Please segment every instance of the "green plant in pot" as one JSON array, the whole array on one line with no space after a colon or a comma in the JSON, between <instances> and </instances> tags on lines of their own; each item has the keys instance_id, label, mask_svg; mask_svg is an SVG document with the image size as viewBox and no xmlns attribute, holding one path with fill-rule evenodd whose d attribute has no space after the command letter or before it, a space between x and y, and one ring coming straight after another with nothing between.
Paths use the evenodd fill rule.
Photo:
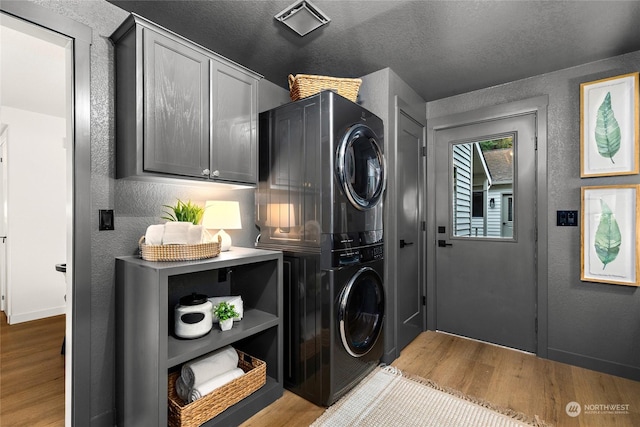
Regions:
<instances>
[{"instance_id":1,"label":"green plant in pot","mask_svg":"<svg viewBox=\"0 0 640 427\"><path fill-rule=\"evenodd\" d=\"M190 222L197 226L200 222L204 213L204 208L193 203L190 200L185 203L178 199L177 203L173 206L169 205L163 205L164 207L169 208L172 212L165 211L166 216L161 218L170 221L175 221Z\"/></svg>"},{"instance_id":2,"label":"green plant in pot","mask_svg":"<svg viewBox=\"0 0 640 427\"><path fill-rule=\"evenodd\" d=\"M218 318L221 330L224 331L231 329L233 325L233 319L239 316L235 309L235 305L227 303L228 302L221 302L213 308L213 314Z\"/></svg>"}]
</instances>

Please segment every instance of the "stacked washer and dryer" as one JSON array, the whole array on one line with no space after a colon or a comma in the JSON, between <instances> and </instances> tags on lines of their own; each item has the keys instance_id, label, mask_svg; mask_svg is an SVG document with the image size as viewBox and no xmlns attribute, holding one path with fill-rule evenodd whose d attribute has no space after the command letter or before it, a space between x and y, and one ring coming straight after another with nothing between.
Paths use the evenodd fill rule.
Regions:
<instances>
[{"instance_id":1,"label":"stacked washer and dryer","mask_svg":"<svg viewBox=\"0 0 640 427\"><path fill-rule=\"evenodd\" d=\"M261 248L282 250L284 254L284 344L284 367L285 387L315 404L329 406L355 385L378 364L383 353L383 333L385 298L383 279L383 212L382 201L386 178L383 151L383 121L357 104L330 91L325 91L260 114L260 175L256 198L256 222L261 231L257 246Z\"/></svg>"}]
</instances>

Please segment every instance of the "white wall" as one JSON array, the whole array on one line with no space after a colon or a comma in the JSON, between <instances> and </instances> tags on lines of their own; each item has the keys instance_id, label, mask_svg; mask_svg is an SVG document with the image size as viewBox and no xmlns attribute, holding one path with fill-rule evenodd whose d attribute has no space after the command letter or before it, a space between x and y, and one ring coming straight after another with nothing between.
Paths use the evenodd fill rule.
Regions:
<instances>
[{"instance_id":1,"label":"white wall","mask_svg":"<svg viewBox=\"0 0 640 427\"><path fill-rule=\"evenodd\" d=\"M63 274L55 270L55 264L66 262L66 154L63 145L66 134L66 119L8 107L0 107L0 121L8 126L8 153L6 166L8 170L8 228L7 232L8 272L8 302L7 313L10 324L22 322L65 313L64 297L66 286Z\"/></svg>"}]
</instances>

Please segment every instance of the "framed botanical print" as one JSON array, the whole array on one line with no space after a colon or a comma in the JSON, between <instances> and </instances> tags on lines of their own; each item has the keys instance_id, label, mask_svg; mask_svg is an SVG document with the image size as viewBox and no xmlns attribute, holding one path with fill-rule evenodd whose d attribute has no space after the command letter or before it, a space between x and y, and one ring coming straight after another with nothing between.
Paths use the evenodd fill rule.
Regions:
<instances>
[{"instance_id":1,"label":"framed botanical print","mask_svg":"<svg viewBox=\"0 0 640 427\"><path fill-rule=\"evenodd\" d=\"M581 205L582 209L581 250L581 280L585 281L635 286L640 286L640 229L638 223L640 219L640 184L618 185L582 187L581 192L582 200Z\"/></svg>"},{"instance_id":2,"label":"framed botanical print","mask_svg":"<svg viewBox=\"0 0 640 427\"><path fill-rule=\"evenodd\" d=\"M639 174L640 131L639 126L639 72L613 77L580 84L580 109L581 177L589 177Z\"/></svg>"}]
</instances>

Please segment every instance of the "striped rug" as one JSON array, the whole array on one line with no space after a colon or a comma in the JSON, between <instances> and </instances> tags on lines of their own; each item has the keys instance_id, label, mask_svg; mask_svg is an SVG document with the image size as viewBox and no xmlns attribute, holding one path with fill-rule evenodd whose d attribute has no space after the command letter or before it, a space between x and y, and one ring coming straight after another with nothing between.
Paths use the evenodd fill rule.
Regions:
<instances>
[{"instance_id":1,"label":"striped rug","mask_svg":"<svg viewBox=\"0 0 640 427\"><path fill-rule=\"evenodd\" d=\"M334 427L353 426L374 427L409 426L432 427L520 427L525 426L550 427L536 417L529 417L511 410L498 408L485 402L467 396L454 390L445 389L428 380L403 374L399 369L391 366L377 368L352 390L328 409L313 423L311 427Z\"/></svg>"}]
</instances>

